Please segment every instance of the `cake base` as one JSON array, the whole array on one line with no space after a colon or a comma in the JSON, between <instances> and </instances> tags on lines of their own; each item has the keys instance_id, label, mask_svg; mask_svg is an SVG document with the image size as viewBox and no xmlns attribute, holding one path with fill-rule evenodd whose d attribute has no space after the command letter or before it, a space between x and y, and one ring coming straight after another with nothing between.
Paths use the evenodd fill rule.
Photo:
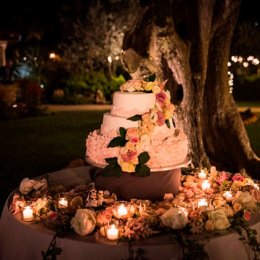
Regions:
<instances>
[{"instance_id":1,"label":"cake base","mask_svg":"<svg viewBox=\"0 0 260 260\"><path fill-rule=\"evenodd\" d=\"M153 172L148 176L144 177L140 177L127 173L123 172L121 177L104 177L102 174L102 168L96 171L94 178L95 185L97 189L108 190L115 193L119 200L142 199L155 201L159 200L163 200L164 194L168 193L177 194L179 190L180 185L181 169L177 168L178 169L174 169L166 171Z\"/></svg>"}]
</instances>

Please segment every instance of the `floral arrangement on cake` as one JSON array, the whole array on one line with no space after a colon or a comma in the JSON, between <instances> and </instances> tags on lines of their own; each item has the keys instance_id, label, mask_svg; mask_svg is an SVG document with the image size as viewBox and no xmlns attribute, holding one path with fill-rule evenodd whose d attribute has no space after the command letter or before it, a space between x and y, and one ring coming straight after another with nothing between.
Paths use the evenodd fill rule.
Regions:
<instances>
[{"instance_id":1,"label":"floral arrangement on cake","mask_svg":"<svg viewBox=\"0 0 260 260\"><path fill-rule=\"evenodd\" d=\"M108 147L121 147L119 153L119 157L106 158L107 166L105 169L105 175L109 176L114 175L121 175L121 170L124 172L136 173L137 176L146 176L150 174L150 169L146 164L150 158L148 153L145 148L146 144L150 142L151 134L153 130L156 126L161 126L165 124L171 129L171 121L174 126L173 116L175 108L171 101L171 96L169 91L164 89L167 80L161 83L157 82L148 82L141 80L129 80L119 88L123 92L143 92L154 93L156 98L154 107L149 110L148 112L141 115L134 115L127 120L139 121L139 126L126 129L122 128L119 129L119 136L115 137L108 145Z\"/></svg>"},{"instance_id":2,"label":"floral arrangement on cake","mask_svg":"<svg viewBox=\"0 0 260 260\"><path fill-rule=\"evenodd\" d=\"M180 234L179 232L192 238L191 234L214 234L219 231L236 230L251 247L254 251L259 253L260 245L256 238L256 231L250 228L249 223L252 214L259 214L260 204L260 194L259 185L250 178L240 173L233 174L223 171L218 171L213 166L210 171L206 169L200 170L195 169L182 176L182 183L178 195L166 194L163 201L154 201L133 199L129 201L117 201L116 194L112 194L108 191L96 190L93 183L87 184L83 183L75 187L65 187L60 184L49 186L46 178L39 180L31 180L27 178L21 181L19 191L13 195L12 203L10 205L10 209L13 214L22 214L24 221L41 221L49 228L54 230L59 234L70 234L74 232L82 236L95 234L96 239L107 241L133 241L150 237L156 234ZM28 215L29 208L32 212Z\"/></svg>"}]
</instances>

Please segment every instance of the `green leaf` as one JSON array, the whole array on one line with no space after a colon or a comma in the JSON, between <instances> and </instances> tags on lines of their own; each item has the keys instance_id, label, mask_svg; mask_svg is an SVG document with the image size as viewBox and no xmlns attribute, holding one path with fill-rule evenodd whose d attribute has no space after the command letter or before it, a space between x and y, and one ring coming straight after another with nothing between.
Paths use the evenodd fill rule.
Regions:
<instances>
[{"instance_id":1,"label":"green leaf","mask_svg":"<svg viewBox=\"0 0 260 260\"><path fill-rule=\"evenodd\" d=\"M108 145L108 147L116 147L118 146L123 147L126 143L127 141L123 138L120 136L113 138Z\"/></svg>"},{"instance_id":2,"label":"green leaf","mask_svg":"<svg viewBox=\"0 0 260 260\"><path fill-rule=\"evenodd\" d=\"M150 158L149 154L147 153L149 152L144 152L140 154L139 154L138 158L139 164L144 164L148 162Z\"/></svg>"},{"instance_id":3,"label":"green leaf","mask_svg":"<svg viewBox=\"0 0 260 260\"><path fill-rule=\"evenodd\" d=\"M138 115L135 115L126 119L133 121L138 121L142 119L142 116L137 114Z\"/></svg>"},{"instance_id":4,"label":"green leaf","mask_svg":"<svg viewBox=\"0 0 260 260\"><path fill-rule=\"evenodd\" d=\"M104 169L102 173L102 176L107 177L112 177L112 176L116 177L120 177L122 174L120 166L116 163L111 163L113 164L108 164Z\"/></svg>"},{"instance_id":5,"label":"green leaf","mask_svg":"<svg viewBox=\"0 0 260 260\"><path fill-rule=\"evenodd\" d=\"M150 168L146 165L141 164L137 164L136 167L136 176L143 177L149 176L150 174Z\"/></svg>"},{"instance_id":6,"label":"green leaf","mask_svg":"<svg viewBox=\"0 0 260 260\"><path fill-rule=\"evenodd\" d=\"M165 120L165 122L168 128L171 128L169 119Z\"/></svg>"},{"instance_id":7,"label":"green leaf","mask_svg":"<svg viewBox=\"0 0 260 260\"><path fill-rule=\"evenodd\" d=\"M117 163L117 157L113 157L109 158L105 158L105 160L108 164Z\"/></svg>"},{"instance_id":8,"label":"green leaf","mask_svg":"<svg viewBox=\"0 0 260 260\"><path fill-rule=\"evenodd\" d=\"M126 129L122 127L120 127L119 130L120 136L124 139L125 139L126 133Z\"/></svg>"},{"instance_id":9,"label":"green leaf","mask_svg":"<svg viewBox=\"0 0 260 260\"><path fill-rule=\"evenodd\" d=\"M151 75L150 75L147 77L145 79L146 82L154 82L156 77L155 73Z\"/></svg>"}]
</instances>

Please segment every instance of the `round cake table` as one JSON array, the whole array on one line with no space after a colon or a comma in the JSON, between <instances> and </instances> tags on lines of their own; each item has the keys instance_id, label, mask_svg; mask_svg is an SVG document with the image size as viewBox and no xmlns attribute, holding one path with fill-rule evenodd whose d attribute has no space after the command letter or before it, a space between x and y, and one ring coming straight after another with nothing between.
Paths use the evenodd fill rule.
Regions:
<instances>
[{"instance_id":1,"label":"round cake table","mask_svg":"<svg viewBox=\"0 0 260 260\"><path fill-rule=\"evenodd\" d=\"M38 260L43 259L42 252L46 252L53 238L54 234L52 230L48 229L41 223L32 223L22 221L20 214L12 215L8 208L11 198L13 194L10 194L2 213L0 224L0 260ZM56 237L56 246L62 249L61 255L57 255L57 259L64 260L80 260L91 259L95 260L114 259L129 259L129 250L128 243L107 243L103 241L96 240L94 235L82 237L76 234L63 237ZM205 248L211 260L219 260L223 259L236 260L241 260L252 259L252 253L248 247L240 241L236 233L225 232L224 235L211 237ZM170 235L159 235L146 240L133 243L133 248L134 252L139 251L141 256L145 259L182 259L182 251L177 241L174 241ZM50 183L77 184L84 182L88 183L92 181L91 175L94 171L93 167L85 166L53 172L48 174ZM260 238L260 216L255 216L250 225L258 231L258 241Z\"/></svg>"}]
</instances>

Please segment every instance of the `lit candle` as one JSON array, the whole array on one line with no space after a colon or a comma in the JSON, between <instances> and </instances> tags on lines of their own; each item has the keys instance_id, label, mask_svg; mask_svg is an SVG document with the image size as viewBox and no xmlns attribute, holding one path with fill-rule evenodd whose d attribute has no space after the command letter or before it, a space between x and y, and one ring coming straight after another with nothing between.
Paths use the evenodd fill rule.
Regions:
<instances>
[{"instance_id":1,"label":"lit candle","mask_svg":"<svg viewBox=\"0 0 260 260\"><path fill-rule=\"evenodd\" d=\"M60 198L58 203L62 206L64 207L68 207L68 200L64 198Z\"/></svg>"},{"instance_id":2,"label":"lit candle","mask_svg":"<svg viewBox=\"0 0 260 260\"><path fill-rule=\"evenodd\" d=\"M33 208L32 210L31 206L25 206L22 212L23 220L26 221L32 221L33 219Z\"/></svg>"},{"instance_id":3,"label":"lit candle","mask_svg":"<svg viewBox=\"0 0 260 260\"><path fill-rule=\"evenodd\" d=\"M117 209L117 213L118 217L122 217L128 214L128 211L124 204L121 204Z\"/></svg>"},{"instance_id":4,"label":"lit candle","mask_svg":"<svg viewBox=\"0 0 260 260\"><path fill-rule=\"evenodd\" d=\"M210 188L211 186L210 182L208 180L204 180L202 183L202 190L205 190Z\"/></svg>"},{"instance_id":5,"label":"lit candle","mask_svg":"<svg viewBox=\"0 0 260 260\"><path fill-rule=\"evenodd\" d=\"M225 191L223 194L224 197L228 200L230 200L232 198L232 194L231 191Z\"/></svg>"},{"instance_id":6,"label":"lit candle","mask_svg":"<svg viewBox=\"0 0 260 260\"><path fill-rule=\"evenodd\" d=\"M116 224L112 224L112 225L108 227L106 231L106 235L107 239L112 240L117 240L119 237L119 232L118 228L114 225Z\"/></svg>"},{"instance_id":7,"label":"lit candle","mask_svg":"<svg viewBox=\"0 0 260 260\"><path fill-rule=\"evenodd\" d=\"M206 199L200 199L198 203L198 207L207 207L208 205L208 203Z\"/></svg>"},{"instance_id":8,"label":"lit candle","mask_svg":"<svg viewBox=\"0 0 260 260\"><path fill-rule=\"evenodd\" d=\"M203 170L199 172L198 177L201 179L206 179L207 175L204 170Z\"/></svg>"}]
</instances>

